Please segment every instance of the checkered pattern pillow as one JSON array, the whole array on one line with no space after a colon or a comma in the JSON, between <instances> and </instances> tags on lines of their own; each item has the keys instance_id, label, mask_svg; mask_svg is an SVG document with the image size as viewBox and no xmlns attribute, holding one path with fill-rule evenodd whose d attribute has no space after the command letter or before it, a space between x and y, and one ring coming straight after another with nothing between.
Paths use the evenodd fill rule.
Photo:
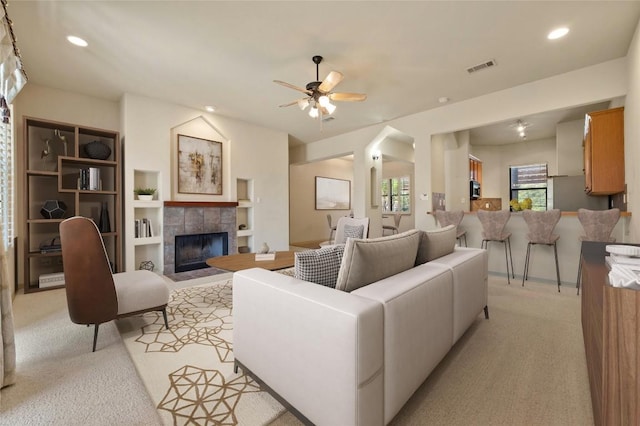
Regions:
<instances>
[{"instance_id":1,"label":"checkered pattern pillow","mask_svg":"<svg viewBox=\"0 0 640 426\"><path fill-rule=\"evenodd\" d=\"M338 274L344 251L344 245L334 245L315 250L310 250L295 253L294 276L299 279L333 288L335 288Z\"/></svg>"},{"instance_id":2,"label":"checkered pattern pillow","mask_svg":"<svg viewBox=\"0 0 640 426\"><path fill-rule=\"evenodd\" d=\"M347 238L363 238L364 226L362 225L355 226L351 225L345 225L344 228L344 232L345 242Z\"/></svg>"}]
</instances>

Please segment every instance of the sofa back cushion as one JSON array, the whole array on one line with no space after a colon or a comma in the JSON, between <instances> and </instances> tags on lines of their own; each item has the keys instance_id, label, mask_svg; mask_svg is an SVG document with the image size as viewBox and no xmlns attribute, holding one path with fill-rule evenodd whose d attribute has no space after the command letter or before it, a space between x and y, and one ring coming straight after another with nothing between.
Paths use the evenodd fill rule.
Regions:
<instances>
[{"instance_id":1,"label":"sofa back cushion","mask_svg":"<svg viewBox=\"0 0 640 426\"><path fill-rule=\"evenodd\" d=\"M420 242L415 263L416 266L438 258L453 252L456 241L456 225L450 225L445 227L428 231L420 231L421 235Z\"/></svg>"},{"instance_id":2,"label":"sofa back cushion","mask_svg":"<svg viewBox=\"0 0 640 426\"><path fill-rule=\"evenodd\" d=\"M366 239L348 239L345 245L344 253L337 279L336 289L350 292L361 287L409 269L414 266L420 240L420 231L415 229L401 233L380 238Z\"/></svg>"},{"instance_id":3,"label":"sofa back cushion","mask_svg":"<svg viewBox=\"0 0 640 426\"><path fill-rule=\"evenodd\" d=\"M306 281L315 283L329 287L335 288L338 274L345 246L342 244L325 247L317 250L308 250L294 253L294 277Z\"/></svg>"}]
</instances>

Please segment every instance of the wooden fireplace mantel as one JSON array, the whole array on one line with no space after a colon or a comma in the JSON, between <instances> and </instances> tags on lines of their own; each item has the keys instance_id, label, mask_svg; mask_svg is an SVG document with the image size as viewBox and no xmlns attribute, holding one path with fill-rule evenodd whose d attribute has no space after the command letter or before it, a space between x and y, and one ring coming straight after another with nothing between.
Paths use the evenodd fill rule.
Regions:
<instances>
[{"instance_id":1,"label":"wooden fireplace mantel","mask_svg":"<svg viewBox=\"0 0 640 426\"><path fill-rule=\"evenodd\" d=\"M165 201L164 204L165 207L238 207L238 202L228 201L230 202L204 202L196 201L192 202L180 201Z\"/></svg>"}]
</instances>

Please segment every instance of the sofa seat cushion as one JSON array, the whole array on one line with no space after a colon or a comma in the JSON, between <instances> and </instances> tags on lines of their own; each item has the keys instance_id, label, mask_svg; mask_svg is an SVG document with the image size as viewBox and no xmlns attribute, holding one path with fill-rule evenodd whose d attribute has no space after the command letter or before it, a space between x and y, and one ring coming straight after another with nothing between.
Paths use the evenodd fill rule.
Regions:
<instances>
[{"instance_id":1,"label":"sofa seat cushion","mask_svg":"<svg viewBox=\"0 0 640 426\"><path fill-rule=\"evenodd\" d=\"M336 289L350 292L361 287L409 269L414 266L420 238L420 231L415 229L398 234L372 239L348 239L345 246L344 253L337 279Z\"/></svg>"},{"instance_id":2,"label":"sofa seat cushion","mask_svg":"<svg viewBox=\"0 0 640 426\"><path fill-rule=\"evenodd\" d=\"M445 227L428 231L421 231L420 245L419 246L415 263L416 266L449 254L453 252L455 246L457 234L455 225L449 225Z\"/></svg>"},{"instance_id":3,"label":"sofa seat cushion","mask_svg":"<svg viewBox=\"0 0 640 426\"><path fill-rule=\"evenodd\" d=\"M329 246L316 250L308 250L295 253L294 268L294 277L306 281L330 287L335 288L338 275L345 247L343 244Z\"/></svg>"}]
</instances>

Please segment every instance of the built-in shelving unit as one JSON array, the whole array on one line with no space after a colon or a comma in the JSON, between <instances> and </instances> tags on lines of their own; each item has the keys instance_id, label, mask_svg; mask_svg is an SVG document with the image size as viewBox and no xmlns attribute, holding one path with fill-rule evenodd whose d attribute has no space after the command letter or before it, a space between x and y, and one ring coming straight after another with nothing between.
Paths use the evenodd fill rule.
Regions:
<instances>
[{"instance_id":1,"label":"built-in shelving unit","mask_svg":"<svg viewBox=\"0 0 640 426\"><path fill-rule=\"evenodd\" d=\"M238 203L236 219L238 228L237 235L238 241L237 243L239 252L248 251L253 253L253 235L254 231L253 210L254 205L253 188L253 179L243 179L237 178L237 193Z\"/></svg>"},{"instance_id":2,"label":"built-in shelving unit","mask_svg":"<svg viewBox=\"0 0 640 426\"><path fill-rule=\"evenodd\" d=\"M100 231L114 271L118 272L122 267L121 218L121 173L119 132L93 128L36 118L24 117L24 185L25 189L24 206L25 217L22 221L24 239L23 248L23 271L24 291L29 292L60 287L64 284L44 284L46 277L63 272L61 251L58 247L59 225L66 218L78 215L91 218L100 226L101 216L107 225ZM59 202L63 208L55 211L54 218L47 218L40 212L47 201ZM81 170L93 169L96 182L95 189L87 189L85 182L81 182ZM93 142L98 143L107 155L102 159L95 158L95 152L87 149L87 145Z\"/></svg>"},{"instance_id":3,"label":"built-in shelving unit","mask_svg":"<svg viewBox=\"0 0 640 426\"><path fill-rule=\"evenodd\" d=\"M131 194L134 211L134 216L133 223L129 224L132 228L133 238L135 269L139 269L142 262L152 261L155 270L162 270L163 242L162 234L163 230L163 195L161 185L161 174L157 171L135 169L134 172L134 188L155 188L156 190L151 201L145 201L134 199L136 194ZM147 220L151 229L151 235L143 235L135 236L136 221L142 221Z\"/></svg>"}]
</instances>

